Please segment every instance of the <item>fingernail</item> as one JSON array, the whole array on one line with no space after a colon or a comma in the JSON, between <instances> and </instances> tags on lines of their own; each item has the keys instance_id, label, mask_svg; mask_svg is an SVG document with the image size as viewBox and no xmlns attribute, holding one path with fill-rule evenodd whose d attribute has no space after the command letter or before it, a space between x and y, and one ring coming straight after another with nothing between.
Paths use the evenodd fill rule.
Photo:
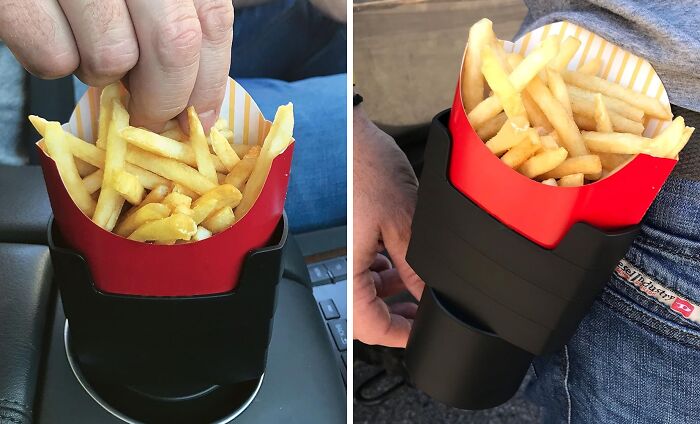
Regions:
<instances>
[{"instance_id":1,"label":"fingernail","mask_svg":"<svg viewBox=\"0 0 700 424\"><path fill-rule=\"evenodd\" d=\"M208 134L211 128L215 123L218 116L217 112L214 110L209 110L198 114L198 115L203 127L205 134Z\"/></svg>"}]
</instances>

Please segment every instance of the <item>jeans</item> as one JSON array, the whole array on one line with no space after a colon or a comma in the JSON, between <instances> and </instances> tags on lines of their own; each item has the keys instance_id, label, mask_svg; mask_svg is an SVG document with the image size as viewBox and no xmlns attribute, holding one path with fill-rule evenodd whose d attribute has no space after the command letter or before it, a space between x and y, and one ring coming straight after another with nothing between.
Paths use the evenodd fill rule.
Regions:
<instances>
[{"instance_id":1,"label":"jeans","mask_svg":"<svg viewBox=\"0 0 700 424\"><path fill-rule=\"evenodd\" d=\"M641 232L588 315L584 318L572 340L558 353L536 358L533 364L534 377L526 384L525 394L542 407L545 423L645 423L700 423L700 303L700 181L670 177L643 221Z\"/></svg>"}]
</instances>

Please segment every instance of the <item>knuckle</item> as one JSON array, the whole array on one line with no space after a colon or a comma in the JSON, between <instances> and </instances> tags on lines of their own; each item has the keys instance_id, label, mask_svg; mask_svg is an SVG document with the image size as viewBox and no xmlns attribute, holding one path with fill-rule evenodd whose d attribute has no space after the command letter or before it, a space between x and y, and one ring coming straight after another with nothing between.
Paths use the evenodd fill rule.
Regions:
<instances>
[{"instance_id":1,"label":"knuckle","mask_svg":"<svg viewBox=\"0 0 700 424\"><path fill-rule=\"evenodd\" d=\"M198 61L201 44L202 35L200 23L195 10L181 6L176 7L165 11L161 20L156 29L158 31L156 37L157 43L156 50L161 63L165 66L179 67L190 65Z\"/></svg>"},{"instance_id":2,"label":"knuckle","mask_svg":"<svg viewBox=\"0 0 700 424\"><path fill-rule=\"evenodd\" d=\"M234 17L233 3L229 0L210 0L202 2L197 11L201 25L203 37L212 42L226 42L232 38L232 29Z\"/></svg>"},{"instance_id":3,"label":"knuckle","mask_svg":"<svg viewBox=\"0 0 700 424\"><path fill-rule=\"evenodd\" d=\"M79 64L79 58L76 52L68 51L57 53L54 50L51 54L41 55L40 59L27 64L28 71L40 78L45 79L54 79L63 77L72 74L77 68Z\"/></svg>"},{"instance_id":4,"label":"knuckle","mask_svg":"<svg viewBox=\"0 0 700 424\"><path fill-rule=\"evenodd\" d=\"M91 54L81 60L80 66L83 72L91 78L112 80L120 78L136 65L139 55L138 48L133 40L124 41L97 46Z\"/></svg>"}]
</instances>

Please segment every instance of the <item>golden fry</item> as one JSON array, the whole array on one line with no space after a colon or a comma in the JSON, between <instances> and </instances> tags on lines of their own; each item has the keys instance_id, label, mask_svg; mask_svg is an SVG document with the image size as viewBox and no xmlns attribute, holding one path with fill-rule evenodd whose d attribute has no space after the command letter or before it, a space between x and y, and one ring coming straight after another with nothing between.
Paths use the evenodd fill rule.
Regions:
<instances>
[{"instance_id":1,"label":"golden fry","mask_svg":"<svg viewBox=\"0 0 700 424\"><path fill-rule=\"evenodd\" d=\"M113 180L113 175L124 168L127 145L126 141L120 136L120 130L128 126L129 120L129 114L119 100L114 99L112 103L112 115L107 133L103 184L92 219L96 224L109 231L111 231L116 220L113 216L121 211L124 201L124 197L117 192L111 183Z\"/></svg>"},{"instance_id":2,"label":"golden fry","mask_svg":"<svg viewBox=\"0 0 700 424\"><path fill-rule=\"evenodd\" d=\"M564 176L558 180L558 185L561 187L573 187L582 186L584 183L584 174L580 173Z\"/></svg>"},{"instance_id":3,"label":"golden fry","mask_svg":"<svg viewBox=\"0 0 700 424\"><path fill-rule=\"evenodd\" d=\"M127 237L142 225L148 222L167 217L171 214L171 209L167 206L161 203L153 202L133 209L126 217L123 221L116 226L115 233L123 237Z\"/></svg>"},{"instance_id":4,"label":"golden fry","mask_svg":"<svg viewBox=\"0 0 700 424\"><path fill-rule=\"evenodd\" d=\"M583 174L594 174L599 173L602 169L600 158L596 155L593 154L587 155L569 158L565 160L555 168L541 175L541 179L560 178L567 175L580 173Z\"/></svg>"},{"instance_id":5,"label":"golden fry","mask_svg":"<svg viewBox=\"0 0 700 424\"><path fill-rule=\"evenodd\" d=\"M567 66L578 50L581 44L581 41L575 37L571 36L567 36L561 44L557 55L552 61L549 66L554 70L558 72L566 70Z\"/></svg>"},{"instance_id":6,"label":"golden fry","mask_svg":"<svg viewBox=\"0 0 700 424\"><path fill-rule=\"evenodd\" d=\"M231 226L235 222L236 218L232 208L229 206L221 209L208 218L203 222L202 221L202 226L211 232L211 233L216 234L225 230Z\"/></svg>"},{"instance_id":7,"label":"golden fry","mask_svg":"<svg viewBox=\"0 0 700 424\"><path fill-rule=\"evenodd\" d=\"M202 226L198 226L195 235L192 237L191 241L200 241L208 238L212 236L212 232Z\"/></svg>"},{"instance_id":8,"label":"golden fry","mask_svg":"<svg viewBox=\"0 0 700 424\"><path fill-rule=\"evenodd\" d=\"M587 150L577 126L572 117L568 115L563 106L557 101L549 90L539 78L535 77L529 84L526 89L530 95L547 117L559 136L560 144L568 151L571 156L579 156L587 154Z\"/></svg>"},{"instance_id":9,"label":"golden fry","mask_svg":"<svg viewBox=\"0 0 700 424\"><path fill-rule=\"evenodd\" d=\"M530 129L528 132L528 136L523 138L522 141L512 148L501 157L501 161L508 166L512 168L517 168L537 152L541 145L539 139L539 137L534 129Z\"/></svg>"},{"instance_id":10,"label":"golden fry","mask_svg":"<svg viewBox=\"0 0 700 424\"><path fill-rule=\"evenodd\" d=\"M537 154L526 161L517 170L528 178L534 178L538 176L554 169L566 160L568 153L564 148L561 147L555 150L546 150Z\"/></svg>"},{"instance_id":11,"label":"golden fry","mask_svg":"<svg viewBox=\"0 0 700 424\"><path fill-rule=\"evenodd\" d=\"M144 197L145 190L139 181L137 177L122 169L114 171L111 175L111 179L108 184L112 186L122 197L132 205L136 205L141 203Z\"/></svg>"},{"instance_id":12,"label":"golden fry","mask_svg":"<svg viewBox=\"0 0 700 424\"><path fill-rule=\"evenodd\" d=\"M162 157L137 148L131 148L127 150L126 160L145 169L182 185L200 194L202 194L212 189L217 185L205 177L196 170L184 164L172 159Z\"/></svg>"},{"instance_id":13,"label":"golden fry","mask_svg":"<svg viewBox=\"0 0 700 424\"><path fill-rule=\"evenodd\" d=\"M187 108L188 120L190 128L190 141L195 154L198 171L214 184L218 183L215 167L210 154L208 143L206 138L200 121L193 107L191 106Z\"/></svg>"},{"instance_id":14,"label":"golden fry","mask_svg":"<svg viewBox=\"0 0 700 424\"><path fill-rule=\"evenodd\" d=\"M606 107L603 101L601 93L596 93L595 98L595 104L594 117L596 125L595 131L600 132L613 132L613 124L611 120Z\"/></svg>"},{"instance_id":15,"label":"golden fry","mask_svg":"<svg viewBox=\"0 0 700 424\"><path fill-rule=\"evenodd\" d=\"M495 136L486 142L486 147L494 154L499 155L519 144L523 139L529 135L529 131L527 121L516 118L514 119L508 119Z\"/></svg>"},{"instance_id":16,"label":"golden fry","mask_svg":"<svg viewBox=\"0 0 700 424\"><path fill-rule=\"evenodd\" d=\"M507 116L512 119L519 118L525 120L527 117L523 103L520 94L512 84L505 69L500 64L492 47L488 44L482 47L481 57L482 63L481 70L484 77L495 94L499 99Z\"/></svg>"},{"instance_id":17,"label":"golden fry","mask_svg":"<svg viewBox=\"0 0 700 424\"><path fill-rule=\"evenodd\" d=\"M110 121L112 116L112 105L114 100L119 101L121 87L119 82L115 82L103 88L100 96L100 100L98 122L98 136L96 141L96 145L105 150Z\"/></svg>"},{"instance_id":18,"label":"golden fry","mask_svg":"<svg viewBox=\"0 0 700 424\"><path fill-rule=\"evenodd\" d=\"M547 185L556 187L558 184L556 180L552 178L544 180L540 183Z\"/></svg>"},{"instance_id":19,"label":"golden fry","mask_svg":"<svg viewBox=\"0 0 700 424\"><path fill-rule=\"evenodd\" d=\"M243 157L242 159L226 177L224 183L234 185L238 190L243 190L252 172L260 152L260 146L252 146Z\"/></svg>"},{"instance_id":20,"label":"golden fry","mask_svg":"<svg viewBox=\"0 0 700 424\"><path fill-rule=\"evenodd\" d=\"M462 81L461 89L463 105L466 111L470 111L483 100L484 86L484 80L481 71L481 54L482 48L492 42L495 37L492 28L492 22L487 19L481 19L470 28L469 35L469 40L466 49L462 73Z\"/></svg>"},{"instance_id":21,"label":"golden fry","mask_svg":"<svg viewBox=\"0 0 700 424\"><path fill-rule=\"evenodd\" d=\"M147 222L138 227L128 238L132 240L141 241L159 241L182 240L188 240L197 232L197 227L192 218L185 215L176 213L168 217Z\"/></svg>"},{"instance_id":22,"label":"golden fry","mask_svg":"<svg viewBox=\"0 0 700 424\"><path fill-rule=\"evenodd\" d=\"M48 154L54 161L60 176L70 196L81 211L87 216L91 216L95 209L96 205L85 186L78 172L73 156L67 143L65 133L61 126L58 122L47 122L45 128L45 144Z\"/></svg>"},{"instance_id":23,"label":"golden fry","mask_svg":"<svg viewBox=\"0 0 700 424\"><path fill-rule=\"evenodd\" d=\"M566 85L560 74L552 69L547 68L547 79L548 87L554 96L565 109L569 116L573 117L573 114Z\"/></svg>"},{"instance_id":24,"label":"golden fry","mask_svg":"<svg viewBox=\"0 0 700 424\"><path fill-rule=\"evenodd\" d=\"M506 115L502 112L482 125L482 126L476 129L477 134L481 140L486 141L490 139L495 136L505 123L507 119Z\"/></svg>"},{"instance_id":25,"label":"golden fry","mask_svg":"<svg viewBox=\"0 0 700 424\"><path fill-rule=\"evenodd\" d=\"M631 89L595 76L588 75L576 72L563 72L562 75L565 81L570 84L588 90L595 92L600 92L608 96L616 98L642 109L648 115L664 120L668 120L672 118L671 111L665 108L660 101L656 99L637 92Z\"/></svg>"},{"instance_id":26,"label":"golden fry","mask_svg":"<svg viewBox=\"0 0 700 424\"><path fill-rule=\"evenodd\" d=\"M226 138L218 132L220 131L213 127L210 133L211 145L216 155L225 166L229 173L240 160L239 157L233 149Z\"/></svg>"},{"instance_id":27,"label":"golden fry","mask_svg":"<svg viewBox=\"0 0 700 424\"><path fill-rule=\"evenodd\" d=\"M241 192L236 188L229 184L224 184L204 194L191 205L194 212L193 218L196 223L199 224L210 216L215 212L225 207L230 207L234 208L239 205L243 197Z\"/></svg>"},{"instance_id":28,"label":"golden fry","mask_svg":"<svg viewBox=\"0 0 700 424\"><path fill-rule=\"evenodd\" d=\"M652 139L637 135L625 133L604 133L589 131L583 131L581 134L586 144L591 151L599 153L637 154L641 153L652 154Z\"/></svg>"},{"instance_id":29,"label":"golden fry","mask_svg":"<svg viewBox=\"0 0 700 424\"><path fill-rule=\"evenodd\" d=\"M594 116L595 98L595 94L601 94L605 105L609 112L618 114L628 119L642 123L644 116L644 111L619 99L607 96L602 93L596 93L582 89L572 85L567 85L569 96L571 100L572 108L573 112L583 114L592 117Z\"/></svg>"},{"instance_id":30,"label":"golden fry","mask_svg":"<svg viewBox=\"0 0 700 424\"><path fill-rule=\"evenodd\" d=\"M589 75L596 76L600 70L602 66L602 59L597 57L596 57L591 60L587 62L580 65L577 71L583 74Z\"/></svg>"}]
</instances>

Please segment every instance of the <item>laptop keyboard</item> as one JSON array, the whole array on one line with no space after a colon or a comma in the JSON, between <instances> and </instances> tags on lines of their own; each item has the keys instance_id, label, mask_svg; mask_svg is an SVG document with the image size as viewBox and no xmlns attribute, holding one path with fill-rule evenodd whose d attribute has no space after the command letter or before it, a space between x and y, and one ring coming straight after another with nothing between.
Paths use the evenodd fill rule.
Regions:
<instances>
[{"instance_id":1,"label":"laptop keyboard","mask_svg":"<svg viewBox=\"0 0 700 424\"><path fill-rule=\"evenodd\" d=\"M344 382L346 382L347 354L347 260L346 256L342 256L307 265L313 288L313 294L318 304L319 312L325 323L331 345L337 354L340 369Z\"/></svg>"}]
</instances>

